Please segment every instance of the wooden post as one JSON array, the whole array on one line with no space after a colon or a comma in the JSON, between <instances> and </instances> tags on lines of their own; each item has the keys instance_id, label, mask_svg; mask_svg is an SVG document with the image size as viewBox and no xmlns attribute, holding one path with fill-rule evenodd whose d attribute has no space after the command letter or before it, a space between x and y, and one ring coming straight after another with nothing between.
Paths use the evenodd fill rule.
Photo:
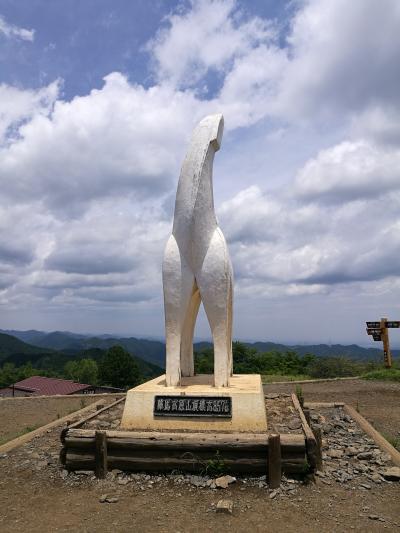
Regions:
<instances>
[{"instance_id":1,"label":"wooden post","mask_svg":"<svg viewBox=\"0 0 400 533\"><path fill-rule=\"evenodd\" d=\"M392 359L390 350L389 339L388 329L386 326L387 318L381 318L380 325L383 344L384 358L384 363L386 368L391 368L392 364Z\"/></svg>"},{"instance_id":2,"label":"wooden post","mask_svg":"<svg viewBox=\"0 0 400 533\"><path fill-rule=\"evenodd\" d=\"M317 428L313 427L313 431L315 438L316 442L315 459L315 466L316 470L321 471L323 470L322 453L322 433L320 428Z\"/></svg>"},{"instance_id":3,"label":"wooden post","mask_svg":"<svg viewBox=\"0 0 400 533\"><path fill-rule=\"evenodd\" d=\"M308 408L303 407L303 412L306 420L309 426L311 426L310 411Z\"/></svg>"},{"instance_id":4,"label":"wooden post","mask_svg":"<svg viewBox=\"0 0 400 533\"><path fill-rule=\"evenodd\" d=\"M280 434L270 434L268 437L268 478L269 488L274 489L279 488L281 480L281 473L282 469L281 462L281 451Z\"/></svg>"},{"instance_id":5,"label":"wooden post","mask_svg":"<svg viewBox=\"0 0 400 533\"><path fill-rule=\"evenodd\" d=\"M102 479L106 478L108 468L107 461L107 436L105 431L95 430L95 474L97 478Z\"/></svg>"}]
</instances>

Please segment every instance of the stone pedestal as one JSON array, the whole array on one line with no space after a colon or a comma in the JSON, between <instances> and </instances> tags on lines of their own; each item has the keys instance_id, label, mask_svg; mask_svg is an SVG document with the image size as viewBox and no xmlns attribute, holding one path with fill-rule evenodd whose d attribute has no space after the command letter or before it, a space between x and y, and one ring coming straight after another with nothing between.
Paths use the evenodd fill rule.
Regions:
<instances>
[{"instance_id":1,"label":"stone pedestal","mask_svg":"<svg viewBox=\"0 0 400 533\"><path fill-rule=\"evenodd\" d=\"M229 387L213 387L213 375L200 375L182 378L181 386L166 386L165 375L155 378L128 391L120 429L127 430L179 430L219 432L267 432L267 423L264 396L260 375L231 375ZM194 402L198 406L196 398L203 399L207 403L207 397L213 402L215 412L208 416L190 416L177 412L172 416L167 413L155 413L155 402L156 396L186 400L179 405L192 407ZM227 401L219 401L227 398L231 398L231 417L224 417L224 413L219 413L220 408L226 407Z\"/></svg>"}]
</instances>

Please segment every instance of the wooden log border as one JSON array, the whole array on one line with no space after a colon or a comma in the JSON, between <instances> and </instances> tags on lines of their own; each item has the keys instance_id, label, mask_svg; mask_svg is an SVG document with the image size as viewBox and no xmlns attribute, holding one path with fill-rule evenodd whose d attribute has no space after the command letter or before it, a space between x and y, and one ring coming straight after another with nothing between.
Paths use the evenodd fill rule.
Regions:
<instances>
[{"instance_id":1,"label":"wooden log border","mask_svg":"<svg viewBox=\"0 0 400 533\"><path fill-rule=\"evenodd\" d=\"M91 405L96 406L96 411L89 415L80 419L74 423L70 424L67 419L67 425L61 432L60 438L62 443L64 443L65 436L69 429L79 428L86 423L91 420L97 417L104 412L114 407L123 401L127 398L125 396L118 399L112 403L101 408L97 409L103 402L100 400L94 404Z\"/></svg>"},{"instance_id":2,"label":"wooden log border","mask_svg":"<svg viewBox=\"0 0 400 533\"><path fill-rule=\"evenodd\" d=\"M304 433L306 442L306 448L307 456L310 467L310 472L313 473L318 469L319 465L319 457L320 453L318 449L318 443L302 409L300 403L296 394L292 392L291 396L292 400L294 406L297 411L301 421L303 433Z\"/></svg>"},{"instance_id":3,"label":"wooden log border","mask_svg":"<svg viewBox=\"0 0 400 533\"><path fill-rule=\"evenodd\" d=\"M366 419L351 406L345 403L344 408L345 412L360 426L363 431L373 439L379 448L391 456L391 460L395 465L400 467L400 452L393 447Z\"/></svg>"},{"instance_id":4,"label":"wooden log border","mask_svg":"<svg viewBox=\"0 0 400 533\"><path fill-rule=\"evenodd\" d=\"M104 471L105 457L109 468L134 471L167 471L178 469L194 472L206 472L215 460L220 460L231 473L253 473L261 475L269 472L268 464L280 455L282 472L289 474L304 474L307 466L305 435L278 435L279 443L279 455L274 449L273 457L270 457L270 434L225 434L148 432L123 431L109 430L103 432L107 442L102 449L99 443L99 432L94 429L67 428L64 437L64 444L60 457L62 464L69 470L89 469L101 472L101 462ZM277 484L275 472L274 483Z\"/></svg>"}]
</instances>

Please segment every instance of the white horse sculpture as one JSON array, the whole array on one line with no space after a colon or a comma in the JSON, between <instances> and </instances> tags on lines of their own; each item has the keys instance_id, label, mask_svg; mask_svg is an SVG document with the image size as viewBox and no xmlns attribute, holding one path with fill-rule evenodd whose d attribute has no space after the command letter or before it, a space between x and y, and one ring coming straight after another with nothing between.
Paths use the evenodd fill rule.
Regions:
<instances>
[{"instance_id":1,"label":"white horse sculpture","mask_svg":"<svg viewBox=\"0 0 400 533\"><path fill-rule=\"evenodd\" d=\"M214 386L219 387L228 386L232 368L232 324L233 278L231 263L226 242L222 232L218 225L214 209L212 171L215 152L219 150L223 132L223 116L219 114L205 117L194 130L188 152L182 166L177 191L172 234L167 243L163 264L163 279L166 335L166 386L176 386L180 384L181 376L194 376L193 345L193 333L200 304L202 300L211 329L214 343Z\"/></svg>"}]
</instances>

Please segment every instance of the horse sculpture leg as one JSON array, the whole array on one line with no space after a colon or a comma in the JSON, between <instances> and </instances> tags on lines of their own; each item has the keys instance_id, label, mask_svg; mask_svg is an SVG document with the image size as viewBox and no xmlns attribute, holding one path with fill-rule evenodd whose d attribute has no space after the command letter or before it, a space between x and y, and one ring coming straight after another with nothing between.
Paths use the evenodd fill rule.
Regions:
<instances>
[{"instance_id":1,"label":"horse sculpture leg","mask_svg":"<svg viewBox=\"0 0 400 533\"><path fill-rule=\"evenodd\" d=\"M196 283L195 282L192 292L185 321L183 326L181 340L181 353L180 357L181 371L182 376L194 376L193 340L195 325L201 300L199 291Z\"/></svg>"},{"instance_id":2,"label":"horse sculpture leg","mask_svg":"<svg viewBox=\"0 0 400 533\"><path fill-rule=\"evenodd\" d=\"M226 243L221 231L218 227L214 233L200 272L197 277L200 293L211 329L214 343L214 386L219 387L229 386L229 378L232 373L232 346L231 342L232 320L232 271Z\"/></svg>"},{"instance_id":3,"label":"horse sculpture leg","mask_svg":"<svg viewBox=\"0 0 400 533\"><path fill-rule=\"evenodd\" d=\"M163 268L164 301L165 313L166 343L166 374L167 386L176 386L180 384L181 372L181 344L185 321L192 298L193 288L195 283L194 276L186 262L181 255L175 239L172 234L168 241L164 255Z\"/></svg>"}]
</instances>

